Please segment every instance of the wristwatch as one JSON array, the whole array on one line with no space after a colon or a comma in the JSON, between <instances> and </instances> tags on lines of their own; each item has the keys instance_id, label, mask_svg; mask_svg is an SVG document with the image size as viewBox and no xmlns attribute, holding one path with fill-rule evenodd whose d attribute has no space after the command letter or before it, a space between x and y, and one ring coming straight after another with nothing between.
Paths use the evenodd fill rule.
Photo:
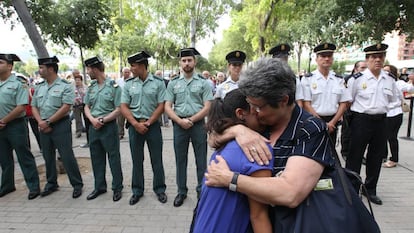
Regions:
<instances>
[{"instance_id":1,"label":"wristwatch","mask_svg":"<svg viewBox=\"0 0 414 233\"><path fill-rule=\"evenodd\" d=\"M104 119L105 118L101 117L99 118L98 119L101 124L104 124Z\"/></svg>"},{"instance_id":2,"label":"wristwatch","mask_svg":"<svg viewBox=\"0 0 414 233\"><path fill-rule=\"evenodd\" d=\"M233 175L232 179L229 185L229 190L235 192L237 191L237 181L239 174L238 172L234 172Z\"/></svg>"},{"instance_id":3,"label":"wristwatch","mask_svg":"<svg viewBox=\"0 0 414 233\"><path fill-rule=\"evenodd\" d=\"M51 123L49 119L47 119L45 120L48 126L50 127L51 125Z\"/></svg>"}]
</instances>

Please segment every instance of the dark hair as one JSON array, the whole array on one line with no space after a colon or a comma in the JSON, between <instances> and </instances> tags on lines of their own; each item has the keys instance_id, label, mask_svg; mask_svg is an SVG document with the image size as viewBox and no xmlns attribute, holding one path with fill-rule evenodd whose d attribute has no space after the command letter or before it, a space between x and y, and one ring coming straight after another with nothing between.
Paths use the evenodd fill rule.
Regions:
<instances>
[{"instance_id":1,"label":"dark hair","mask_svg":"<svg viewBox=\"0 0 414 233\"><path fill-rule=\"evenodd\" d=\"M220 134L229 127L238 124L244 124L244 121L238 119L235 112L238 107L249 112L250 111L250 107L246 100L246 96L238 89L236 89L226 94L225 98L223 100L219 98L213 100L210 110L207 117L207 122L205 126L208 133L215 132Z\"/></svg>"},{"instance_id":2,"label":"dark hair","mask_svg":"<svg viewBox=\"0 0 414 233\"><path fill-rule=\"evenodd\" d=\"M271 107L278 107L280 102L282 101L285 96L289 96L288 105L292 105L295 101L296 81L296 77L294 73L286 62L277 58L265 58L261 58L253 63L253 65L247 68L240 76L239 87L241 91L244 95L265 100Z\"/></svg>"},{"instance_id":3,"label":"dark hair","mask_svg":"<svg viewBox=\"0 0 414 233\"><path fill-rule=\"evenodd\" d=\"M390 68L390 72L388 72L389 75L397 81L398 80L397 76L398 78L398 70L395 66L391 65L386 65L383 67L388 66Z\"/></svg>"},{"instance_id":4,"label":"dark hair","mask_svg":"<svg viewBox=\"0 0 414 233\"><path fill-rule=\"evenodd\" d=\"M103 62L99 62L101 63L98 63L92 66L93 67L97 68L99 71L104 72L105 70L105 66Z\"/></svg>"},{"instance_id":5,"label":"dark hair","mask_svg":"<svg viewBox=\"0 0 414 233\"><path fill-rule=\"evenodd\" d=\"M357 71L356 70L360 67L360 63L362 62L366 62L364 61L361 60L357 61L354 65L354 67L351 73L351 75L355 74Z\"/></svg>"}]
</instances>

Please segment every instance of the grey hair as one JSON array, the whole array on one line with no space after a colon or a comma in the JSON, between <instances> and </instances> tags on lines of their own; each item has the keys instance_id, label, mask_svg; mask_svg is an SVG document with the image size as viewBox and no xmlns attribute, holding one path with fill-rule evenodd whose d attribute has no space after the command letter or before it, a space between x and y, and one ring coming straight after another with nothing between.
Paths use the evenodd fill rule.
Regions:
<instances>
[{"instance_id":1,"label":"grey hair","mask_svg":"<svg viewBox=\"0 0 414 233\"><path fill-rule=\"evenodd\" d=\"M243 94L251 97L264 99L271 107L278 107L280 102L282 101L285 96L289 96L288 105L293 104L295 100L296 82L296 77L294 73L285 61L277 58L267 58L261 58L256 61L241 73L239 84L239 87Z\"/></svg>"}]
</instances>

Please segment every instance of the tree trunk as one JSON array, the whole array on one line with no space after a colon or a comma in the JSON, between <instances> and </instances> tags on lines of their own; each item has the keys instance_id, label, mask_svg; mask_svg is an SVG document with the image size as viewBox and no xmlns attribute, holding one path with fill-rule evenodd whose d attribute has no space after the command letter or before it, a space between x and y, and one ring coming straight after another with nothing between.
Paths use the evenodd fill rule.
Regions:
<instances>
[{"instance_id":1,"label":"tree trunk","mask_svg":"<svg viewBox=\"0 0 414 233\"><path fill-rule=\"evenodd\" d=\"M29 37L35 49L37 56L41 58L48 57L49 57L49 54L44 43L38 30L28 9L25 1L23 0L12 0L13 7L14 7L19 17L22 22Z\"/></svg>"}]
</instances>

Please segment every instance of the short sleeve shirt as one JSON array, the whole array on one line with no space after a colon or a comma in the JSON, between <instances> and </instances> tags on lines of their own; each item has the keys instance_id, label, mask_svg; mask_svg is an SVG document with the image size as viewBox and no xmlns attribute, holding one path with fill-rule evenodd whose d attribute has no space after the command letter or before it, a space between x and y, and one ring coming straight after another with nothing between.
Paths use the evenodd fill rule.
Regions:
<instances>
[{"instance_id":1,"label":"short sleeve shirt","mask_svg":"<svg viewBox=\"0 0 414 233\"><path fill-rule=\"evenodd\" d=\"M372 114L382 114L386 113L389 109L389 104L393 102L395 98L398 98L398 89L396 86L394 79L390 77L387 73L382 70L380 73L378 80L368 68L366 70L351 77L348 81L348 91L351 96L353 101L351 106L351 110L359 113Z\"/></svg>"},{"instance_id":2,"label":"short sleeve shirt","mask_svg":"<svg viewBox=\"0 0 414 233\"><path fill-rule=\"evenodd\" d=\"M228 76L227 80L218 86L217 85L215 96L215 98L219 98L224 99L227 93L233 90L238 88L238 82L233 81L230 76L229 78Z\"/></svg>"},{"instance_id":3,"label":"short sleeve shirt","mask_svg":"<svg viewBox=\"0 0 414 233\"><path fill-rule=\"evenodd\" d=\"M44 81L36 85L34 94L33 96L31 105L39 109L41 119L47 119L53 115L64 104L73 105L75 96L74 91L74 86L70 82L65 80L58 77L50 86L46 81Z\"/></svg>"},{"instance_id":4,"label":"short sleeve shirt","mask_svg":"<svg viewBox=\"0 0 414 233\"><path fill-rule=\"evenodd\" d=\"M204 103L213 99L212 92L210 85L208 81L196 74L193 74L192 78L188 80L182 76L179 77L170 81L168 85L165 97L165 101L168 101L174 104L174 110L177 115L181 117L192 116L199 112L204 106Z\"/></svg>"},{"instance_id":5,"label":"short sleeve shirt","mask_svg":"<svg viewBox=\"0 0 414 233\"><path fill-rule=\"evenodd\" d=\"M0 83L0 119L1 119L8 115L16 106L21 105L27 105L29 101L29 94L26 80L21 80L13 74L3 82ZM18 116L21 117L25 116L25 112L24 112Z\"/></svg>"},{"instance_id":6,"label":"short sleeve shirt","mask_svg":"<svg viewBox=\"0 0 414 233\"><path fill-rule=\"evenodd\" d=\"M87 91L85 98L85 104L89 106L92 117L103 117L109 114L113 111L120 106L121 96L121 89L115 81L110 79L111 78L106 78L104 84L100 87L97 82L93 81Z\"/></svg>"},{"instance_id":7,"label":"short sleeve shirt","mask_svg":"<svg viewBox=\"0 0 414 233\"><path fill-rule=\"evenodd\" d=\"M144 82L138 78L128 79L125 84L123 90L122 94L121 103L124 103L128 105L130 110L135 118L144 118L149 119L159 104L164 102L166 89L164 81L148 73L147 77Z\"/></svg>"},{"instance_id":8,"label":"short sleeve shirt","mask_svg":"<svg viewBox=\"0 0 414 233\"><path fill-rule=\"evenodd\" d=\"M351 100L351 98L346 91L345 82L343 78L336 76L334 72L330 71L326 79L318 70L313 71L311 76L302 78L302 84L304 95L304 101L311 101L311 105L318 115L323 116L330 116L335 115L338 109L339 103L347 102Z\"/></svg>"},{"instance_id":9,"label":"short sleeve shirt","mask_svg":"<svg viewBox=\"0 0 414 233\"><path fill-rule=\"evenodd\" d=\"M331 145L328 136L326 123L319 119L314 117L309 113L297 106L295 106L290 122L285 130L273 146L274 158L274 169L275 175L284 170L289 157L294 156L303 156L314 160L326 167L334 167L335 162L333 157Z\"/></svg>"}]
</instances>

